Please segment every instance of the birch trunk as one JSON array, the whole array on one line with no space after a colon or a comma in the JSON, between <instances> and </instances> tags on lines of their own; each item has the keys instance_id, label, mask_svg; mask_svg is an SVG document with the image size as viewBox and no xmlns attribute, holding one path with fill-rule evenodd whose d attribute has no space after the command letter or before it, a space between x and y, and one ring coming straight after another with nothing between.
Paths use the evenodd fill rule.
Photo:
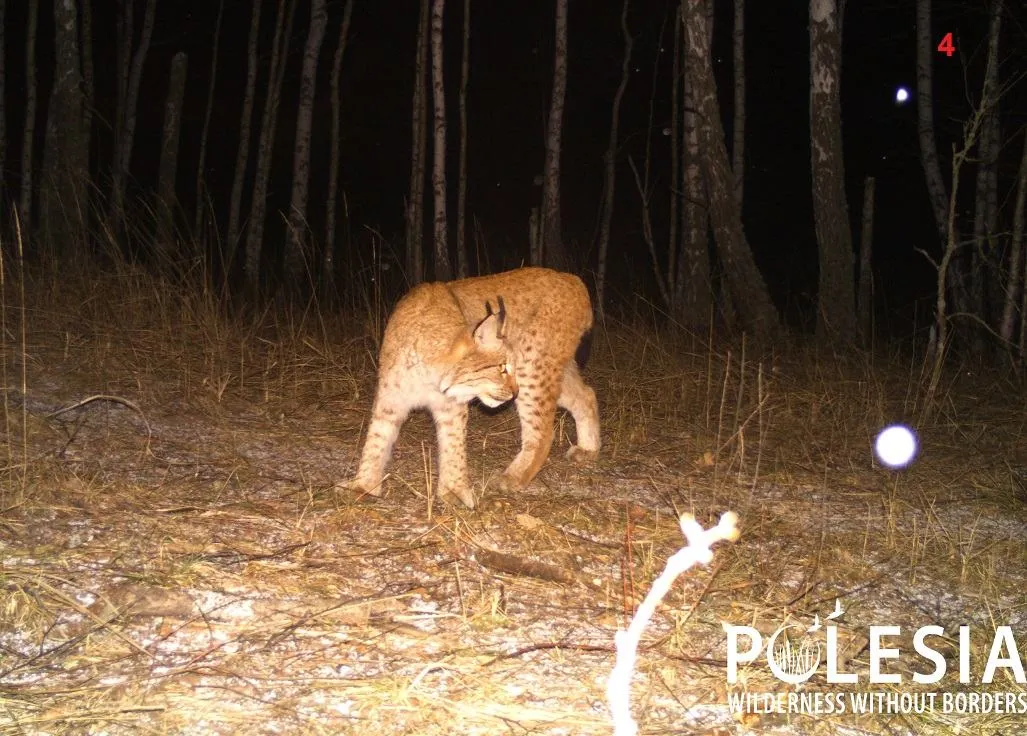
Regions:
<instances>
[{"instance_id":1,"label":"birch trunk","mask_svg":"<svg viewBox=\"0 0 1027 736\"><path fill-rule=\"evenodd\" d=\"M424 202L424 187L426 163L427 129L427 95L426 90L427 58L430 34L430 0L421 0L421 11L415 61L415 76L412 100L412 136L411 169L407 210L407 241L406 262L407 278L411 286L420 283L424 277L423 242Z\"/></svg>"},{"instance_id":2,"label":"birch trunk","mask_svg":"<svg viewBox=\"0 0 1027 736\"><path fill-rule=\"evenodd\" d=\"M445 96L443 72L443 48L444 8L445 0L433 0L431 22L432 82L434 115L433 168L432 180L433 186L434 220L434 276L436 281L447 281L453 278L448 249L448 226L446 200L447 185L445 168L446 156L446 127Z\"/></svg>"},{"instance_id":3,"label":"birch trunk","mask_svg":"<svg viewBox=\"0 0 1027 736\"><path fill-rule=\"evenodd\" d=\"M266 199L278 117L281 89L291 36L296 0L280 0L276 17L276 24L271 57L269 65L269 84L262 117L250 215L248 224L244 273L247 291L254 300L259 296L261 255L266 212Z\"/></svg>"},{"instance_id":4,"label":"birch trunk","mask_svg":"<svg viewBox=\"0 0 1027 736\"><path fill-rule=\"evenodd\" d=\"M216 20L206 103L203 121L200 136L200 146L194 187L195 197L195 203L193 223L193 238L199 242L203 219L203 213L207 205L205 170L209 131L215 93L221 29L224 11L225 0L220 0Z\"/></svg>"},{"instance_id":5,"label":"birch trunk","mask_svg":"<svg viewBox=\"0 0 1027 736\"><path fill-rule=\"evenodd\" d=\"M459 124L460 130L456 245L457 265L457 278L464 278L468 276L468 257L466 243L466 196L467 174L467 91L469 75L470 29L470 16L471 0L464 0L463 19L463 41L461 61L461 77L459 95Z\"/></svg>"},{"instance_id":6,"label":"birch trunk","mask_svg":"<svg viewBox=\"0 0 1027 736\"><path fill-rule=\"evenodd\" d=\"M326 218L325 243L322 272L326 295L330 297L335 294L336 213L338 194L339 167L341 134L341 97L340 88L342 64L347 42L354 0L347 0L344 9L336 48L334 52L330 82L331 94L331 126L328 183L328 191L326 201Z\"/></svg>"},{"instance_id":7,"label":"birch trunk","mask_svg":"<svg viewBox=\"0 0 1027 736\"><path fill-rule=\"evenodd\" d=\"M562 133L567 80L568 50L567 40L568 0L556 0L554 69L545 150L545 166L543 176L543 184L540 231L540 255L545 264L565 270L569 265L562 239L560 192L560 165Z\"/></svg>"},{"instance_id":8,"label":"birch trunk","mask_svg":"<svg viewBox=\"0 0 1027 736\"><path fill-rule=\"evenodd\" d=\"M243 187L249 159L255 91L258 68L257 54L262 0L251 0L251 22L248 36L247 57L247 76L241 115L236 160L230 197L229 220L226 239L226 243L229 253L229 261L233 260L238 245Z\"/></svg>"},{"instance_id":9,"label":"birch trunk","mask_svg":"<svg viewBox=\"0 0 1027 736\"><path fill-rule=\"evenodd\" d=\"M295 294L300 294L305 274L310 279L309 269L311 265L307 208L310 174L310 153L317 68L327 22L326 0L311 0L310 21L302 66L296 126L292 174L292 187L284 263L286 287Z\"/></svg>"},{"instance_id":10,"label":"birch trunk","mask_svg":"<svg viewBox=\"0 0 1027 736\"><path fill-rule=\"evenodd\" d=\"M855 305L852 239L845 193L840 94L841 39L835 0L810 0L810 58L811 70L810 121L814 219L818 245L819 271L817 335L822 341L843 344L852 343L857 331Z\"/></svg>"},{"instance_id":11,"label":"birch trunk","mask_svg":"<svg viewBox=\"0 0 1027 736\"><path fill-rule=\"evenodd\" d=\"M633 40L628 27L627 18L630 0L624 0L620 18L621 29L624 42L620 80L613 99L608 146L604 155L604 194L599 235L597 272L596 279L596 307L600 314L603 313L608 250L612 223L615 189L616 160L619 138L619 119L621 103L630 77Z\"/></svg>"},{"instance_id":12,"label":"birch trunk","mask_svg":"<svg viewBox=\"0 0 1027 736\"><path fill-rule=\"evenodd\" d=\"M716 244L724 267L724 277L730 293L732 307L737 311L743 326L760 340L772 340L779 333L779 320L763 279L754 261L743 230L738 204L733 195L733 179L725 145L711 62L705 0L685 0L684 27L688 65L693 69L695 110L699 119L698 140Z\"/></svg>"}]
</instances>

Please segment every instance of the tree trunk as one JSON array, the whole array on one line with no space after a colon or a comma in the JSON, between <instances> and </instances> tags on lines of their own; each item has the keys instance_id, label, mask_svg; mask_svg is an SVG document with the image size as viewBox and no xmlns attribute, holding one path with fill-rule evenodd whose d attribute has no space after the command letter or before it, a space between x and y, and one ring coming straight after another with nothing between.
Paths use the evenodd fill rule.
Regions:
<instances>
[{"instance_id":1,"label":"tree trunk","mask_svg":"<svg viewBox=\"0 0 1027 736\"><path fill-rule=\"evenodd\" d=\"M810 57L811 69L810 122L814 218L818 245L819 273L817 334L822 341L840 344L852 343L857 329L855 310L852 239L845 193L840 94L841 39L835 0L810 0Z\"/></svg>"},{"instance_id":2,"label":"tree trunk","mask_svg":"<svg viewBox=\"0 0 1027 736\"><path fill-rule=\"evenodd\" d=\"M948 210L949 200L941 171L936 142L933 115L933 59L936 52L936 45L932 37L931 24L931 0L916 0L917 66L917 98L918 132L922 165L924 170L925 180L939 238L939 245L944 250L948 241ZM957 255L947 282L950 286L956 311L965 312L969 306L960 260ZM959 242L958 234L954 241Z\"/></svg>"},{"instance_id":3,"label":"tree trunk","mask_svg":"<svg viewBox=\"0 0 1027 736\"><path fill-rule=\"evenodd\" d=\"M96 106L95 95L95 81L94 68L91 0L82 0L80 19L81 42L81 66L83 86L83 118L82 127L85 140L84 147L86 152L87 170L90 164L92 121Z\"/></svg>"},{"instance_id":4,"label":"tree trunk","mask_svg":"<svg viewBox=\"0 0 1027 736\"><path fill-rule=\"evenodd\" d=\"M733 307L738 313L744 327L761 340L772 340L779 333L779 320L763 279L754 261L744 234L738 204L733 195L733 179L725 145L711 62L705 0L685 0L684 27L686 42L687 64L691 66L694 78L694 97L696 113L699 119L698 140L707 187L711 221Z\"/></svg>"},{"instance_id":5,"label":"tree trunk","mask_svg":"<svg viewBox=\"0 0 1027 736\"><path fill-rule=\"evenodd\" d=\"M354 0L347 0L344 9L336 48L334 52L330 82L331 96L331 130L328 181L328 192L326 200L326 224L322 276L326 296L331 297L335 295L336 210L338 195L339 166L341 133L341 107L340 84L343 58L347 42Z\"/></svg>"},{"instance_id":6,"label":"tree trunk","mask_svg":"<svg viewBox=\"0 0 1027 736\"><path fill-rule=\"evenodd\" d=\"M54 0L54 17L56 60L53 85L50 93L40 186L41 222L46 244L51 248L68 252L85 242L83 214L86 210L84 199L88 177L88 155L83 134L83 103L78 36L77 4L63 0Z\"/></svg>"},{"instance_id":7,"label":"tree trunk","mask_svg":"<svg viewBox=\"0 0 1027 736\"><path fill-rule=\"evenodd\" d=\"M446 121L443 70L443 20L445 0L433 0L431 22L432 83L434 110L433 173L432 177L434 212L434 275L436 281L449 281L452 277L452 270L448 251L446 193L447 187L445 167L446 157Z\"/></svg>"},{"instance_id":8,"label":"tree trunk","mask_svg":"<svg viewBox=\"0 0 1027 736\"><path fill-rule=\"evenodd\" d=\"M292 188L284 264L286 287L295 294L301 293L304 275L309 276L310 260L309 228L307 224L307 208L310 174L310 151L317 68L327 22L326 0L311 0L311 17L302 66L294 149L292 176Z\"/></svg>"},{"instance_id":9,"label":"tree trunk","mask_svg":"<svg viewBox=\"0 0 1027 736\"><path fill-rule=\"evenodd\" d=\"M261 8L261 0L251 0L251 20L248 38L247 65L247 76L241 115L236 161L230 197L229 219L226 240L230 263L234 259L239 237L242 194L249 157L255 92L258 67L257 57Z\"/></svg>"},{"instance_id":10,"label":"tree trunk","mask_svg":"<svg viewBox=\"0 0 1027 736\"><path fill-rule=\"evenodd\" d=\"M1000 334L1003 341L1010 347L1016 318L1016 309L1019 296L1019 290L1023 288L1023 247L1025 224L1025 201L1027 201L1027 128L1021 132L1024 136L1023 149L1019 170L1014 207L1010 252L1009 268L1005 294L1005 300L1000 328ZM1021 311L1021 336L1023 332L1023 326L1026 321L1025 316ZM1024 346L1021 338L1020 345L1021 357Z\"/></svg>"},{"instance_id":11,"label":"tree trunk","mask_svg":"<svg viewBox=\"0 0 1027 736\"><path fill-rule=\"evenodd\" d=\"M158 205L157 210L160 221L157 234L157 249L165 260L177 257L173 250L176 240L175 236L174 217L179 208L176 193L176 185L180 140L180 134L188 58L184 52L177 52L173 58L171 64L170 81L166 100L158 178Z\"/></svg>"},{"instance_id":12,"label":"tree trunk","mask_svg":"<svg viewBox=\"0 0 1027 736\"><path fill-rule=\"evenodd\" d=\"M734 0L733 56L734 94L732 159L732 169L734 176L734 189L739 208L741 209L744 201L744 144L745 122L745 92L746 86L744 40L744 14L745 0Z\"/></svg>"},{"instance_id":13,"label":"tree trunk","mask_svg":"<svg viewBox=\"0 0 1027 736\"><path fill-rule=\"evenodd\" d=\"M685 0L680 7L684 75L683 82L683 100L681 162L682 197L681 218L681 242L675 279L676 289L672 302L676 318L683 324L698 330L709 321L713 295L707 233L709 217L706 187L703 177L695 90L697 68L695 63L689 61L689 41L685 24ZM701 8L695 22L705 24L707 20Z\"/></svg>"},{"instance_id":14,"label":"tree trunk","mask_svg":"<svg viewBox=\"0 0 1027 736\"><path fill-rule=\"evenodd\" d=\"M263 112L258 147L258 158L255 173L250 214L248 225L244 271L247 291L252 299L259 297L260 275L260 265L266 210L266 198L279 109L281 87L284 76L295 8L297 0L280 0L276 17L276 24L271 57L269 65L269 84Z\"/></svg>"},{"instance_id":15,"label":"tree trunk","mask_svg":"<svg viewBox=\"0 0 1027 736\"><path fill-rule=\"evenodd\" d=\"M858 311L862 343L864 347L872 347L873 330L873 296L872 263L875 177L865 177L860 247L860 258Z\"/></svg>"},{"instance_id":16,"label":"tree trunk","mask_svg":"<svg viewBox=\"0 0 1027 736\"><path fill-rule=\"evenodd\" d=\"M974 228L974 245L971 255L971 310L986 324L990 323L990 316L988 294L992 285L988 282L994 275L991 260L991 240L995 235L998 222L997 189L997 170L1000 145L998 126L999 87L998 58L1002 4L1001 0L994 0L991 4L987 63L980 105L984 116L977 152ZM978 325L972 325L974 355L981 355L985 347L983 332Z\"/></svg>"},{"instance_id":17,"label":"tree trunk","mask_svg":"<svg viewBox=\"0 0 1027 736\"><path fill-rule=\"evenodd\" d=\"M193 223L193 238L197 243L201 243L201 230L203 219L203 213L207 204L205 173L206 159L210 122L212 113L218 65L218 55L225 0L220 0L215 26L206 104L200 136L200 144L194 189L195 195L195 205Z\"/></svg>"},{"instance_id":18,"label":"tree trunk","mask_svg":"<svg viewBox=\"0 0 1027 736\"><path fill-rule=\"evenodd\" d=\"M416 49L414 83L412 99L412 142L409 199L407 206L407 240L406 261L407 279L411 286L420 283L424 277L423 242L424 198L424 187L426 163L427 129L427 95L426 91L427 61L430 33L430 0L421 0L421 12Z\"/></svg>"},{"instance_id":19,"label":"tree trunk","mask_svg":"<svg viewBox=\"0 0 1027 736\"><path fill-rule=\"evenodd\" d=\"M131 56L132 60L130 65L118 132L115 143L115 158L112 173L112 193L113 217L118 226L122 227L124 223L125 192L126 182L129 174L134 141L134 134L137 121L137 106L143 68L150 44L155 22L157 0L147 0L139 45ZM132 36L131 14L126 19L126 37L124 41L128 48L127 53L131 54ZM130 12L131 0L126 0L125 4L126 12Z\"/></svg>"},{"instance_id":20,"label":"tree trunk","mask_svg":"<svg viewBox=\"0 0 1027 736\"><path fill-rule=\"evenodd\" d=\"M6 32L5 28L6 12L6 0L0 0L0 202L6 202L6 189L4 185L6 166L7 133L6 126L7 101L6 96L6 67L5 63L6 53Z\"/></svg>"},{"instance_id":21,"label":"tree trunk","mask_svg":"<svg viewBox=\"0 0 1027 736\"><path fill-rule=\"evenodd\" d=\"M467 92L469 73L470 31L470 12L471 0L464 0L463 27L463 42L461 62L461 77L459 95L459 124L460 128L457 219L456 253L457 257L457 278L464 278L468 276L468 259L466 243L466 217L467 141L468 136L467 125Z\"/></svg>"},{"instance_id":22,"label":"tree trunk","mask_svg":"<svg viewBox=\"0 0 1027 736\"><path fill-rule=\"evenodd\" d=\"M560 269L567 269L570 265L562 238L562 230L560 196L560 165L562 132L567 80L568 50L567 38L568 0L556 0L554 71L546 140L540 229L541 243L541 256L547 265Z\"/></svg>"},{"instance_id":23,"label":"tree trunk","mask_svg":"<svg viewBox=\"0 0 1027 736\"><path fill-rule=\"evenodd\" d=\"M613 99L608 145L604 157L604 183L599 236L596 284L596 309L603 314L607 257L612 223L615 189L616 157L619 139L619 117L622 100L630 77L633 42L627 22L627 18L630 0L623 0L620 20L624 45L620 80Z\"/></svg>"},{"instance_id":24,"label":"tree trunk","mask_svg":"<svg viewBox=\"0 0 1027 736\"><path fill-rule=\"evenodd\" d=\"M36 46L38 26L38 0L29 0L25 47L26 61L25 70L26 80L26 95L24 125L22 137L21 184L19 212L22 238L31 238L32 226L33 177L34 134L38 91L37 87L35 50Z\"/></svg>"},{"instance_id":25,"label":"tree trunk","mask_svg":"<svg viewBox=\"0 0 1027 736\"><path fill-rule=\"evenodd\" d=\"M680 287L677 276L677 259L680 239L679 230L679 206L683 205L683 198L681 182L681 167L682 161L679 147L681 143L681 123L682 55L681 44L682 26L680 18L680 5L673 7L672 36L672 70L670 144L670 191L666 282L671 302L669 306L672 313L676 313L680 295Z\"/></svg>"}]
</instances>

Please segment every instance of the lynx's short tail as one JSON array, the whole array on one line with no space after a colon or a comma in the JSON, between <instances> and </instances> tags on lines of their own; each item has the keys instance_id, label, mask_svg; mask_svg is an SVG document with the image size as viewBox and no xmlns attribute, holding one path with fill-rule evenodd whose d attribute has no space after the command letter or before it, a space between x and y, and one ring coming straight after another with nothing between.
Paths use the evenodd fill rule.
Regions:
<instances>
[{"instance_id":1,"label":"lynx's short tail","mask_svg":"<svg viewBox=\"0 0 1027 736\"><path fill-rule=\"evenodd\" d=\"M575 361L580 369L584 368L590 356L591 351L593 334L592 329L588 329L582 336L578 346L575 352Z\"/></svg>"}]
</instances>

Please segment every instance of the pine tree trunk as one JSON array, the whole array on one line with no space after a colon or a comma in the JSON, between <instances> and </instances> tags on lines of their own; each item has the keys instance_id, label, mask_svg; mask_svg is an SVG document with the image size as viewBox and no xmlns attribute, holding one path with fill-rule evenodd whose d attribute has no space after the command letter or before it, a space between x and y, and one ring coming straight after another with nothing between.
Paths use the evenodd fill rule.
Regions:
<instances>
[{"instance_id":1,"label":"pine tree trunk","mask_svg":"<svg viewBox=\"0 0 1027 736\"><path fill-rule=\"evenodd\" d=\"M545 148L545 166L543 176L543 184L540 231L541 258L546 264L558 269L568 269L570 264L562 238L561 206L560 201L560 165L564 111L567 81L568 52L567 35L568 13L568 0L556 0L554 71Z\"/></svg>"},{"instance_id":2,"label":"pine tree trunk","mask_svg":"<svg viewBox=\"0 0 1027 736\"><path fill-rule=\"evenodd\" d=\"M855 294L852 239L845 193L840 94L841 37L835 0L810 0L810 52L811 74L810 119L814 219L818 245L819 271L817 334L822 341L850 345L856 334Z\"/></svg>"},{"instance_id":3,"label":"pine tree trunk","mask_svg":"<svg viewBox=\"0 0 1027 736\"><path fill-rule=\"evenodd\" d=\"M873 297L872 262L874 211L875 181L874 177L867 176L864 182L863 210L861 223L859 288L858 311L862 343L864 347L872 347L873 330Z\"/></svg>"},{"instance_id":4,"label":"pine tree trunk","mask_svg":"<svg viewBox=\"0 0 1027 736\"><path fill-rule=\"evenodd\" d=\"M1009 266L1005 294L1005 300L1000 328L1000 336L1008 346L1012 340L1016 317L1016 309L1020 290L1024 288L1023 273L1023 253L1025 222L1025 202L1027 202L1027 130L1024 130L1023 150L1018 175L1013 216L1013 225L1010 246ZM1020 312L1021 325L1026 322L1024 313ZM1023 347L1021 339L1021 355Z\"/></svg>"},{"instance_id":5,"label":"pine tree trunk","mask_svg":"<svg viewBox=\"0 0 1027 736\"><path fill-rule=\"evenodd\" d=\"M449 281L452 277L452 270L448 251L446 199L447 184L445 171L446 153L446 121L443 70L443 20L445 0L433 0L431 22L432 82L434 110L433 173L434 231L434 275L436 281Z\"/></svg>"},{"instance_id":6,"label":"pine tree trunk","mask_svg":"<svg viewBox=\"0 0 1027 736\"><path fill-rule=\"evenodd\" d=\"M697 330L708 323L713 303L713 294L707 232L709 219L706 188L703 175L695 91L697 65L689 60L689 41L685 24L686 3L682 0L680 17L684 58L683 99L681 161L682 202L681 211L681 241L675 281L676 293L672 298L676 317L683 324ZM706 17L702 14L701 22L706 24Z\"/></svg>"},{"instance_id":7,"label":"pine tree trunk","mask_svg":"<svg viewBox=\"0 0 1027 736\"><path fill-rule=\"evenodd\" d=\"M286 287L295 294L299 294L303 288L303 280L311 265L307 208L310 174L310 151L317 68L327 22L326 0L311 0L311 16L301 72L301 78L294 147L292 188L284 264Z\"/></svg>"},{"instance_id":8,"label":"pine tree trunk","mask_svg":"<svg viewBox=\"0 0 1027 736\"><path fill-rule=\"evenodd\" d=\"M407 210L406 262L407 279L410 285L419 284L424 278L423 239L424 204L424 186L426 170L427 130L427 95L426 91L427 61L430 33L430 0L421 0L421 10L415 60L414 88L412 98L412 136L411 169Z\"/></svg>"},{"instance_id":9,"label":"pine tree trunk","mask_svg":"<svg viewBox=\"0 0 1027 736\"><path fill-rule=\"evenodd\" d=\"M81 41L81 67L83 86L83 122L82 126L85 139L84 145L87 157L87 168L90 164L92 123L94 110L96 106L95 95L95 84L93 46L91 0L82 0L80 19Z\"/></svg>"},{"instance_id":10,"label":"pine tree trunk","mask_svg":"<svg viewBox=\"0 0 1027 736\"><path fill-rule=\"evenodd\" d=\"M5 62L6 54L6 0L0 0L0 203L6 203L6 190L5 183L7 138L6 119L7 109L6 86L6 66Z\"/></svg>"},{"instance_id":11,"label":"pine tree trunk","mask_svg":"<svg viewBox=\"0 0 1027 736\"><path fill-rule=\"evenodd\" d=\"M336 211L338 195L339 164L341 136L341 98L340 87L342 64L347 42L354 0L347 0L344 9L336 48L334 52L330 82L331 96L331 126L328 183L328 191L326 201L326 226L322 274L325 296L331 299L335 294Z\"/></svg>"},{"instance_id":12,"label":"pine tree trunk","mask_svg":"<svg viewBox=\"0 0 1027 736\"><path fill-rule=\"evenodd\" d=\"M984 116L977 152L974 228L974 245L971 255L971 311L987 324L990 316L988 293L994 285L990 281L997 276L991 264L991 240L995 235L998 223L997 188L997 170L1000 144L998 128L999 87L998 60L1002 5L1001 0L993 0L991 4L987 63L981 100ZM985 349L984 334L978 324L972 326L974 354L981 355Z\"/></svg>"},{"instance_id":13,"label":"pine tree trunk","mask_svg":"<svg viewBox=\"0 0 1027 736\"><path fill-rule=\"evenodd\" d=\"M619 143L619 117L622 100L630 77L633 40L628 27L627 18L630 0L623 0L620 21L624 45L620 80L613 99L608 145L604 155L604 178L603 199L599 235L597 272L596 277L596 307L601 315L603 311L608 249L609 245L615 196L616 155Z\"/></svg>"},{"instance_id":14,"label":"pine tree trunk","mask_svg":"<svg viewBox=\"0 0 1027 736\"><path fill-rule=\"evenodd\" d=\"M733 195L733 179L725 145L711 62L705 0L685 0L684 29L686 40L687 64L691 66L694 76L694 98L698 124L698 141L707 188L711 221L733 308L737 310L743 326L760 340L771 340L779 333L779 320L763 279L754 261L743 230L738 204Z\"/></svg>"},{"instance_id":15,"label":"pine tree trunk","mask_svg":"<svg viewBox=\"0 0 1027 736\"><path fill-rule=\"evenodd\" d=\"M278 10L269 69L269 84L262 116L250 214L248 225L244 269L246 288L251 299L257 300L260 292L260 266L266 211L266 198L279 109L280 98L293 22L296 0L280 0Z\"/></svg>"},{"instance_id":16,"label":"pine tree trunk","mask_svg":"<svg viewBox=\"0 0 1027 736\"><path fill-rule=\"evenodd\" d=\"M39 191L41 208L40 217L45 242L51 248L68 253L86 242L81 214L87 210L84 203L88 172L88 155L83 134L83 103L78 32L77 4L63 0L55 0L54 5L56 64L54 70L54 80L49 99L45 141Z\"/></svg>"},{"instance_id":17,"label":"pine tree trunk","mask_svg":"<svg viewBox=\"0 0 1027 736\"><path fill-rule=\"evenodd\" d=\"M22 137L21 184L19 212L22 238L28 241L31 237L32 225L34 136L35 131L38 88L36 74L36 47L38 27L38 0L29 0L25 47L26 61L25 70L26 96L24 122Z\"/></svg>"},{"instance_id":18,"label":"pine tree trunk","mask_svg":"<svg viewBox=\"0 0 1027 736\"><path fill-rule=\"evenodd\" d=\"M201 243L201 230L203 222L203 214L207 204L207 200L205 176L206 158L210 124L213 107L217 73L221 29L224 11L225 0L219 0L219 7L215 25L214 38L209 76L207 97L203 121L200 136L200 146L194 187L195 197L195 203L193 223L193 238L197 243Z\"/></svg>"},{"instance_id":19,"label":"pine tree trunk","mask_svg":"<svg viewBox=\"0 0 1027 736\"><path fill-rule=\"evenodd\" d=\"M745 122L745 92L746 86L744 40L744 14L745 0L734 0L733 59L734 93L732 160L732 169L734 176L734 189L740 210L744 201L744 146Z\"/></svg>"},{"instance_id":20,"label":"pine tree trunk","mask_svg":"<svg viewBox=\"0 0 1027 736\"><path fill-rule=\"evenodd\" d=\"M125 189L129 174L134 141L134 135L137 122L137 108L143 68L151 41L155 21L157 0L147 0L145 10L140 42L131 58L119 130L115 143L115 159L112 174L112 192L113 218L120 228L124 225ZM131 53L132 35L131 16L126 20L127 36L124 41L128 46L127 53ZM131 0L126 0L125 7L131 6Z\"/></svg>"},{"instance_id":21,"label":"pine tree trunk","mask_svg":"<svg viewBox=\"0 0 1027 736\"><path fill-rule=\"evenodd\" d=\"M251 0L251 22L248 36L247 57L247 76L241 115L236 161L230 197L229 219L226 240L229 255L228 262L232 261L238 245L241 213L242 193L249 159L255 91L258 71L258 48L261 7L261 0Z\"/></svg>"},{"instance_id":22,"label":"pine tree trunk","mask_svg":"<svg viewBox=\"0 0 1027 736\"><path fill-rule=\"evenodd\" d=\"M160 219L156 242L158 250L166 262L170 259L176 258L174 217L179 208L176 193L176 185L180 140L180 134L188 59L184 52L179 52L172 58L169 87L166 100L158 178L158 201L157 212Z\"/></svg>"},{"instance_id":23,"label":"pine tree trunk","mask_svg":"<svg viewBox=\"0 0 1027 736\"><path fill-rule=\"evenodd\" d=\"M467 174L467 90L469 74L470 32L470 12L471 0L464 0L463 25L463 42L461 62L461 76L459 96L459 122L460 130L458 186L457 237L456 247L457 261L457 278L466 278L468 274L468 257L466 243L466 196Z\"/></svg>"},{"instance_id":24,"label":"pine tree trunk","mask_svg":"<svg viewBox=\"0 0 1027 736\"><path fill-rule=\"evenodd\" d=\"M933 60L936 52L931 27L931 0L916 0L917 66L917 98L918 132L921 158L927 189L941 248L945 248L949 240L948 227L948 212L949 202L938 156L933 115ZM968 298L962 264L963 259L956 255L952 259L948 281L956 311L964 312L969 310ZM961 239L957 233L956 242Z\"/></svg>"},{"instance_id":25,"label":"pine tree trunk","mask_svg":"<svg viewBox=\"0 0 1027 736\"><path fill-rule=\"evenodd\" d=\"M682 89L681 44L682 25L680 19L680 5L673 7L672 38L671 120L670 133L670 191L668 234L667 267L665 278L670 299L669 309L676 315L680 294L680 287L677 276L677 259L680 246L679 220L679 207L682 203L680 138L681 134L681 93Z\"/></svg>"}]
</instances>

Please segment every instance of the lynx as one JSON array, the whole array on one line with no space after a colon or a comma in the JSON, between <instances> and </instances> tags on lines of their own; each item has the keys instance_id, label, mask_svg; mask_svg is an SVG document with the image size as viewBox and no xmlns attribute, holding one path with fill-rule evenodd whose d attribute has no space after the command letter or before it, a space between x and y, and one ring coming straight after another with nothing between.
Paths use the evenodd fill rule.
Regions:
<instances>
[{"instance_id":1,"label":"lynx","mask_svg":"<svg viewBox=\"0 0 1027 736\"><path fill-rule=\"evenodd\" d=\"M387 325L379 363L379 384L358 473L348 487L379 496L382 476L398 431L411 409L426 405L434 416L439 442L439 496L458 499L471 509L476 501L467 481L465 443L468 404L474 397L493 408L514 398L521 425L521 450L494 485L504 492L522 489L535 477L551 450L557 406L567 409L575 420L578 441L566 454L575 463L594 459L600 448L598 410L594 391L583 382L575 357L584 358L593 321L588 291L576 276L541 268L522 268L500 274L416 287L398 304ZM493 300L501 306L498 313L491 310Z\"/></svg>"}]
</instances>

